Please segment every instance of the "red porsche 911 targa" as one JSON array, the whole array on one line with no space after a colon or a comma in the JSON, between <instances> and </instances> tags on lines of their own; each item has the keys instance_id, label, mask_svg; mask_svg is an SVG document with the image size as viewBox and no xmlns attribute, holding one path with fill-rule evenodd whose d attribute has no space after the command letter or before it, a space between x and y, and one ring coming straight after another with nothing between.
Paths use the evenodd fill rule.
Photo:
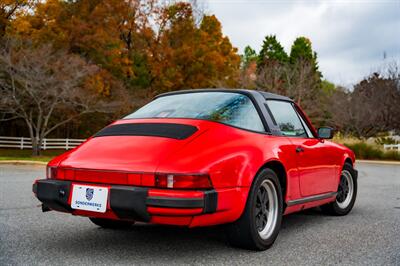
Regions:
<instances>
[{"instance_id":1,"label":"red porsche 911 targa","mask_svg":"<svg viewBox=\"0 0 400 266\"><path fill-rule=\"evenodd\" d=\"M334 215L345 215L351 211L357 195L357 172L354 168L355 158L354 153L346 147L325 140L332 138L333 130L326 126L316 131L305 114L291 99L271 93L248 90L202 89L161 94L144 107L104 128L78 147L55 158L47 165L47 178L35 181L33 191L42 204L43 211L54 210L88 217L96 225L107 228L124 228L132 226L134 221L192 227L226 224L227 238L232 245L255 250L264 250L271 246L277 237L283 215L318 206L325 212Z\"/></svg>"}]
</instances>

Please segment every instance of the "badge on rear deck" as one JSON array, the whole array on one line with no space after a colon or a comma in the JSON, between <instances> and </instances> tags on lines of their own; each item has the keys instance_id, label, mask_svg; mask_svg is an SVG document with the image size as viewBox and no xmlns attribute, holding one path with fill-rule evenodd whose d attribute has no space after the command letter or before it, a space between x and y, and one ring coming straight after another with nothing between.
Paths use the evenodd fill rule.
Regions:
<instances>
[{"instance_id":1,"label":"badge on rear deck","mask_svg":"<svg viewBox=\"0 0 400 266\"><path fill-rule=\"evenodd\" d=\"M89 202L93 197L94 191L94 189L90 188L86 188L86 198Z\"/></svg>"}]
</instances>

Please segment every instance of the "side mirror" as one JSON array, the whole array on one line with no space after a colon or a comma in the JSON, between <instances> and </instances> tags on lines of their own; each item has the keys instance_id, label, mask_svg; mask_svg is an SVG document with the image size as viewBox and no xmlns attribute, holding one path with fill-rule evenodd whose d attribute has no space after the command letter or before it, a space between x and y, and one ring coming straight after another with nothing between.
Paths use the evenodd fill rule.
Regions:
<instances>
[{"instance_id":1,"label":"side mirror","mask_svg":"<svg viewBox=\"0 0 400 266\"><path fill-rule=\"evenodd\" d=\"M329 127L320 127L322 128L318 128L318 137L322 139L331 139L333 138L334 130L333 128Z\"/></svg>"}]
</instances>

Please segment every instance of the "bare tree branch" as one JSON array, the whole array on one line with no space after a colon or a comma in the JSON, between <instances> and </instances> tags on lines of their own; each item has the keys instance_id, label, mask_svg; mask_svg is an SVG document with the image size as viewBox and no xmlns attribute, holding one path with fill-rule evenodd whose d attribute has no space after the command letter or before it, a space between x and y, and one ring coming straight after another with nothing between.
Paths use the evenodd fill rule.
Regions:
<instances>
[{"instance_id":1,"label":"bare tree branch","mask_svg":"<svg viewBox=\"0 0 400 266\"><path fill-rule=\"evenodd\" d=\"M14 118L23 118L30 132L30 136L33 140L34 154L39 154L42 139L58 127L67 123L86 113L95 112L109 112L116 109L105 106L97 95L84 86L84 82L87 77L96 73L97 68L87 63L77 56L69 54L65 51L54 51L51 46L45 46L34 48L27 45L18 45L9 41L10 45L0 49L0 112L6 113L10 115L7 120Z\"/></svg>"}]
</instances>

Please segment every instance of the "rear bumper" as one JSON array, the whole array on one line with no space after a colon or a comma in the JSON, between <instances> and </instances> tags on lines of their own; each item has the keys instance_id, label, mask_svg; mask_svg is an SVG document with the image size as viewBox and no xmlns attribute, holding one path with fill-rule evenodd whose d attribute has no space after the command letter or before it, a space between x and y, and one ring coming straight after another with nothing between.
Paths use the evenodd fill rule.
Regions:
<instances>
[{"instance_id":1,"label":"rear bumper","mask_svg":"<svg viewBox=\"0 0 400 266\"><path fill-rule=\"evenodd\" d=\"M37 198L42 202L44 206L53 210L92 217L100 217L122 219L149 222L160 220L157 216L164 217L190 217L196 215L208 215L216 212L218 204L218 193L214 190L196 191L166 190L140 187L113 185L104 185L109 187L109 192L106 213L98 213L71 209L71 199L72 185L81 183L69 181L44 179L38 180L33 184L33 191ZM192 222L185 219L186 223ZM176 224L172 219L171 224ZM178 221L177 224L183 223Z\"/></svg>"}]
</instances>

